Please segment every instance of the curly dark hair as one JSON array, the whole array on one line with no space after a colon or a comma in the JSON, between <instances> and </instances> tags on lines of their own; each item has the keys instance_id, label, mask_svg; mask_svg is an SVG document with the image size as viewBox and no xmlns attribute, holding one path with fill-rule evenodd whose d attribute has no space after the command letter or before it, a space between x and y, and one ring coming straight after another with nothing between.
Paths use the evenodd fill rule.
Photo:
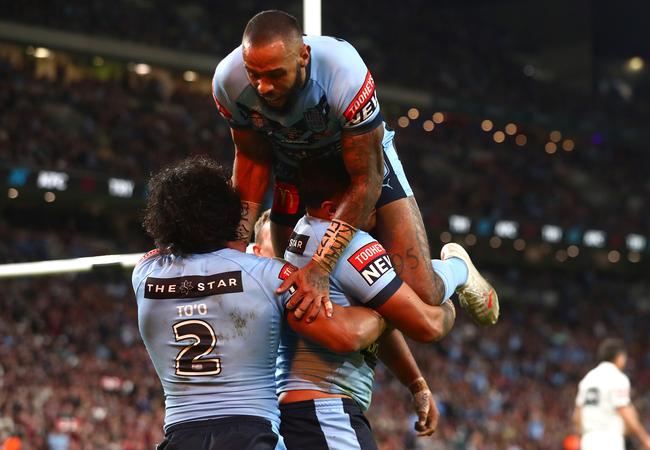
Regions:
<instances>
[{"instance_id":1,"label":"curly dark hair","mask_svg":"<svg viewBox=\"0 0 650 450\"><path fill-rule=\"evenodd\" d=\"M160 250L177 255L211 252L224 247L227 241L234 240L241 217L241 202L238 194L231 184L229 173L225 168L207 157L198 156L186 159L176 164L163 169L154 175L149 182L149 194L143 224L146 231L153 239Z\"/></svg>"}]
</instances>

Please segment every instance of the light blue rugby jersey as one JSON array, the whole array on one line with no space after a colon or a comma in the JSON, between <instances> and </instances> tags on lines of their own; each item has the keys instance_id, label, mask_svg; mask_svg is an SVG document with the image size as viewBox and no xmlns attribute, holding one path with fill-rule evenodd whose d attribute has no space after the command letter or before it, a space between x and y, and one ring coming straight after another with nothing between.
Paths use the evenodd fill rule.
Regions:
<instances>
[{"instance_id":1,"label":"light blue rugby jersey","mask_svg":"<svg viewBox=\"0 0 650 450\"><path fill-rule=\"evenodd\" d=\"M278 260L258 257L229 249L223 249L215 252L184 257L163 256L151 251L134 269L132 280L137 300L139 330L163 386L166 406L165 429L176 423L237 415L251 415L268 419L278 433L279 414L274 375L281 327L289 294L279 297L273 293L292 266Z\"/></svg>"},{"instance_id":2,"label":"light blue rugby jersey","mask_svg":"<svg viewBox=\"0 0 650 450\"><path fill-rule=\"evenodd\" d=\"M324 36L304 36L304 42L311 47L311 56L305 85L287 110L278 110L267 106L249 83L244 65L241 45L235 49L218 64L213 77L213 96L218 109L223 117L227 119L231 127L253 129L264 134L270 139L276 156L287 164L296 165L297 161L340 151L341 147L341 131L345 129L361 133L370 130L383 123L384 127L383 143L385 148L394 137L394 132L383 122L372 76L362 59L352 45L340 39Z\"/></svg>"},{"instance_id":3,"label":"light blue rugby jersey","mask_svg":"<svg viewBox=\"0 0 650 450\"><path fill-rule=\"evenodd\" d=\"M300 336L286 326L282 331L276 374L277 392L307 389L346 395L354 399L364 411L370 405L377 348L376 343L363 351L345 354L334 353ZM390 259L382 246L366 232L358 231L339 259L330 277L330 299L341 306L360 305L377 308L390 298L402 284L392 266ZM295 226L285 257L287 261L299 267L303 266L312 258L330 222L306 215Z\"/></svg>"}]
</instances>

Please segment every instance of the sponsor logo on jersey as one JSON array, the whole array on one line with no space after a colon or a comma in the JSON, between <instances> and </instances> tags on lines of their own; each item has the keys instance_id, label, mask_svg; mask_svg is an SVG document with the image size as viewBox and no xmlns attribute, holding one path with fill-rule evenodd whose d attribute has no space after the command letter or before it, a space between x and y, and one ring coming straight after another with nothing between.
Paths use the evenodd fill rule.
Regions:
<instances>
[{"instance_id":1,"label":"sponsor logo on jersey","mask_svg":"<svg viewBox=\"0 0 650 450\"><path fill-rule=\"evenodd\" d=\"M289 240L289 245L287 249L288 251L298 255L302 255L304 253L309 237L308 235L299 234L294 231L291 236Z\"/></svg>"},{"instance_id":2,"label":"sponsor logo on jersey","mask_svg":"<svg viewBox=\"0 0 650 450\"><path fill-rule=\"evenodd\" d=\"M233 271L205 276L187 276L171 278L163 278L147 277L144 288L144 297L151 299L162 299L193 298L232 293L243 292L243 288L241 276L241 271Z\"/></svg>"},{"instance_id":3,"label":"sponsor logo on jersey","mask_svg":"<svg viewBox=\"0 0 650 450\"><path fill-rule=\"evenodd\" d=\"M368 285L372 285L392 268L392 262L381 244L375 241L366 245L354 253L348 260L363 278Z\"/></svg>"},{"instance_id":4,"label":"sponsor logo on jersey","mask_svg":"<svg viewBox=\"0 0 650 450\"><path fill-rule=\"evenodd\" d=\"M275 212L285 214L294 214L298 213L300 203L300 199L297 187L293 184L277 181L275 186L273 204L271 209Z\"/></svg>"},{"instance_id":5,"label":"sponsor logo on jersey","mask_svg":"<svg viewBox=\"0 0 650 450\"><path fill-rule=\"evenodd\" d=\"M282 268L279 273L278 277L280 280L284 280L289 277L292 273L298 270L298 268L292 264L290 263L286 263ZM292 295L296 292L297 288L293 283L289 288L288 292L291 296Z\"/></svg>"},{"instance_id":6,"label":"sponsor logo on jersey","mask_svg":"<svg viewBox=\"0 0 650 450\"><path fill-rule=\"evenodd\" d=\"M360 111L373 99L375 92L375 83L369 70L363 84L360 89L343 114L350 123Z\"/></svg>"},{"instance_id":7,"label":"sponsor logo on jersey","mask_svg":"<svg viewBox=\"0 0 650 450\"><path fill-rule=\"evenodd\" d=\"M213 98L219 112L225 119L231 120L232 116L230 112L219 102L216 96L213 91Z\"/></svg>"},{"instance_id":8,"label":"sponsor logo on jersey","mask_svg":"<svg viewBox=\"0 0 650 450\"><path fill-rule=\"evenodd\" d=\"M279 280L284 280L289 277L292 273L298 270L298 268L292 264L290 263L285 263L278 275Z\"/></svg>"},{"instance_id":9,"label":"sponsor logo on jersey","mask_svg":"<svg viewBox=\"0 0 650 450\"><path fill-rule=\"evenodd\" d=\"M372 117L379 105L377 99L376 94L373 94L371 98L346 124L347 127L353 127L363 123L371 117Z\"/></svg>"}]
</instances>

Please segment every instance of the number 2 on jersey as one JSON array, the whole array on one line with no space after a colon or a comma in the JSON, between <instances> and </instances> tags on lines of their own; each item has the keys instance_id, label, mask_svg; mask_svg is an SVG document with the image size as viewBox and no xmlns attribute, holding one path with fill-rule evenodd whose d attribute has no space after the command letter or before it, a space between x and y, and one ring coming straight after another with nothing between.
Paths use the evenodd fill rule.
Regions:
<instances>
[{"instance_id":1,"label":"number 2 on jersey","mask_svg":"<svg viewBox=\"0 0 650 450\"><path fill-rule=\"evenodd\" d=\"M177 375L188 376L199 376L218 375L221 371L221 362L220 358L204 358L209 355L215 347L217 339L214 330L210 324L201 320L187 320L173 324L173 329L176 342L190 339L194 341L182 349L175 358L175 369Z\"/></svg>"}]
</instances>

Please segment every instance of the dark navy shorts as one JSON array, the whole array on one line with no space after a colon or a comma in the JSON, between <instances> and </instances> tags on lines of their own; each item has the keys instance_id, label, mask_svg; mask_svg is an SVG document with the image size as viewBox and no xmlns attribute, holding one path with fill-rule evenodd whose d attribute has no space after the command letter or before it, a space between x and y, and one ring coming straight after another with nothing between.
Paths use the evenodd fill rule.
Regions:
<instances>
[{"instance_id":1,"label":"dark navy shorts","mask_svg":"<svg viewBox=\"0 0 650 450\"><path fill-rule=\"evenodd\" d=\"M377 446L373 437L370 425L357 404L353 400L346 398L325 398L285 404L280 404L281 416L280 432L288 450L377 450Z\"/></svg>"},{"instance_id":2,"label":"dark navy shorts","mask_svg":"<svg viewBox=\"0 0 650 450\"><path fill-rule=\"evenodd\" d=\"M221 418L186 422L172 425L166 430L164 441L157 446L155 450L284 450L285 448L279 436L273 431L271 422L260 417L248 416L233 416Z\"/></svg>"},{"instance_id":3,"label":"dark navy shorts","mask_svg":"<svg viewBox=\"0 0 650 450\"><path fill-rule=\"evenodd\" d=\"M272 208L270 217L272 222L282 225L293 227L304 214L305 209L300 197L296 183L296 176L295 169L286 164L279 162L274 166L275 176L275 183ZM381 193L376 205L377 209L396 200L412 196L413 192L409 184L394 145L393 139L383 147L384 170Z\"/></svg>"}]
</instances>

